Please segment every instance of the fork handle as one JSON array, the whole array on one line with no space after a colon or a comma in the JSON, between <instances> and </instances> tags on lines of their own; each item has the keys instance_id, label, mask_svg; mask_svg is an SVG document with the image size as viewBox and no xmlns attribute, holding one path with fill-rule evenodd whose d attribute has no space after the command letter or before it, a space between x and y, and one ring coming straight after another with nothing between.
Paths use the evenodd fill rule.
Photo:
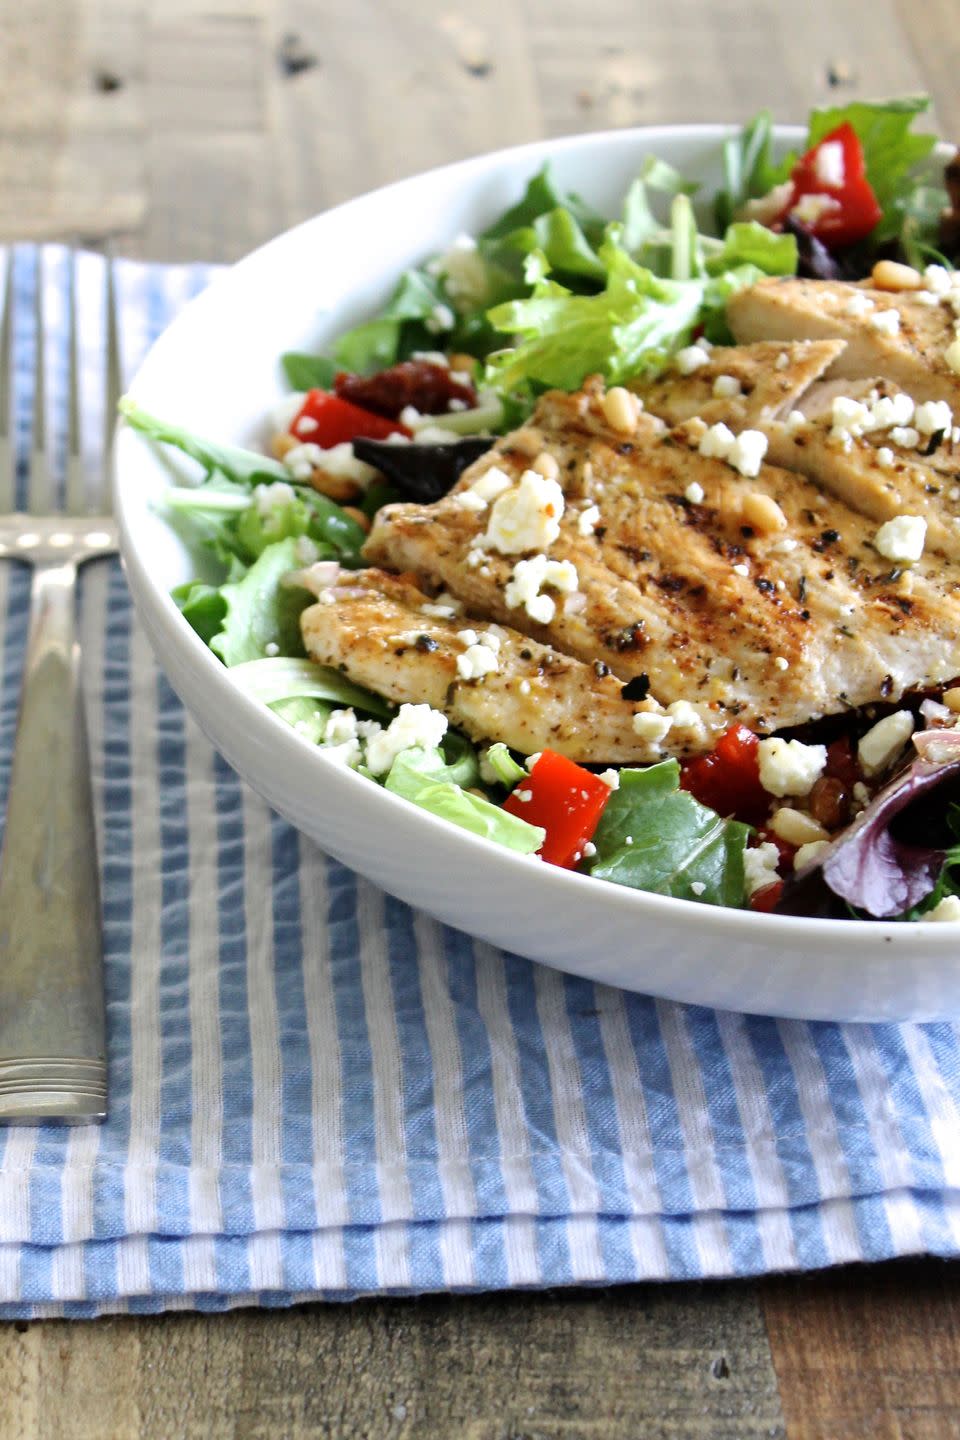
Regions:
<instances>
[{"instance_id":1,"label":"fork handle","mask_svg":"<svg viewBox=\"0 0 960 1440\"><path fill-rule=\"evenodd\" d=\"M30 621L0 872L0 1122L56 1120L76 1123L103 1119L106 1112L106 1060L99 883L88 752L75 625L76 565L70 563L38 564L33 571Z\"/></svg>"}]
</instances>

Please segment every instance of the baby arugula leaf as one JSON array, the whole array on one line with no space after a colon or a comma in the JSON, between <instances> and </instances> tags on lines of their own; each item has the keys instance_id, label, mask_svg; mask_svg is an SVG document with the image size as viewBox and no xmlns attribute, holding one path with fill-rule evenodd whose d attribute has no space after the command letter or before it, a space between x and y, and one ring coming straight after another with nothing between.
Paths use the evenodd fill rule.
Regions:
<instances>
[{"instance_id":1,"label":"baby arugula leaf","mask_svg":"<svg viewBox=\"0 0 960 1440\"><path fill-rule=\"evenodd\" d=\"M643 770L620 770L620 787L610 795L593 840L597 853L586 862L591 875L641 890L728 907L741 907L745 894L743 855L750 829L739 822L725 820L679 789L679 764L673 759Z\"/></svg>"},{"instance_id":2,"label":"baby arugula leaf","mask_svg":"<svg viewBox=\"0 0 960 1440\"><path fill-rule=\"evenodd\" d=\"M200 437L178 426L171 425L148 414L130 397L120 399L118 410L130 426L158 442L172 446L196 461L202 466L207 477L219 475L236 484L251 487L257 484L281 480L289 484L291 480L290 472L283 464L261 453L230 444L225 444Z\"/></svg>"},{"instance_id":3,"label":"baby arugula leaf","mask_svg":"<svg viewBox=\"0 0 960 1440\"><path fill-rule=\"evenodd\" d=\"M284 576L299 568L296 539L289 538L267 547L240 580L223 586L220 593L227 608L222 628L211 642L211 647L228 666L262 658L269 653L267 647L276 645L280 655L303 656L305 652L299 628L299 614L314 599L306 589L282 584Z\"/></svg>"}]
</instances>

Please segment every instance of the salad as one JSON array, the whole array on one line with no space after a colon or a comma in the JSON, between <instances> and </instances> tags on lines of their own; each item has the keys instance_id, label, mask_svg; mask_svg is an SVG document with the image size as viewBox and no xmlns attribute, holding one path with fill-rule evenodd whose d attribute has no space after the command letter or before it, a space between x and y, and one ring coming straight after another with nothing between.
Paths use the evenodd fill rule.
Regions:
<instances>
[{"instance_id":1,"label":"salad","mask_svg":"<svg viewBox=\"0 0 960 1440\"><path fill-rule=\"evenodd\" d=\"M642 401L669 407L710 370L713 401L739 403L755 386L724 370L749 359L731 329L732 301L776 279L873 286L950 295L957 242L951 171L944 181L931 157L935 139L913 129L926 101L908 100L813 112L803 153L775 158L770 116L763 112L722 145L722 189L709 196L655 156L644 161L615 218L562 191L546 165L514 205L478 236L458 236L445 251L402 275L384 310L337 339L329 355L283 355L291 402L275 418L271 454L204 439L121 401L125 422L197 463L197 479L165 492L168 515L222 565L221 582L191 581L173 593L183 616L242 686L327 755L422 808L524 855L635 888L704 903L794 913L960 920L960 687L947 676L777 727L737 718L739 705L660 704L654 679L635 665L618 673L597 655L565 655L550 627L583 600L576 565L548 554L560 524L543 517L564 507L555 456L533 449L519 482L499 467L518 437L531 434L557 391L624 437L648 424ZM529 751L475 718L509 665L532 664L590 704L599 703L580 670L633 706L626 749L585 755L571 741ZM376 570L377 534L394 507L450 505L451 493L464 511L483 511L467 562L480 573L509 555L509 625L489 617L431 577L412 587L400 563ZM449 643L456 684L474 693L459 709L434 695L411 699L351 663L358 641L320 662L310 635L341 602L415 607L419 622L397 647L427 674ZM768 443L764 431L704 425L696 414L695 455L744 477L759 475ZM605 531L603 504L579 503L575 531L590 545ZM704 486L694 477L677 500L687 521L704 507ZM510 504L515 538L496 543L494 519ZM938 423L940 401L911 402L910 417ZM659 448L679 443L652 408L649 423ZM641 642L621 633L602 642L624 656ZM857 444L872 425L883 396L870 400ZM758 495L750 491L757 517L742 533L763 533ZM801 362L783 350L770 372ZM733 569L746 575L751 557L739 549ZM540 510L522 511L527 490Z\"/></svg>"}]
</instances>

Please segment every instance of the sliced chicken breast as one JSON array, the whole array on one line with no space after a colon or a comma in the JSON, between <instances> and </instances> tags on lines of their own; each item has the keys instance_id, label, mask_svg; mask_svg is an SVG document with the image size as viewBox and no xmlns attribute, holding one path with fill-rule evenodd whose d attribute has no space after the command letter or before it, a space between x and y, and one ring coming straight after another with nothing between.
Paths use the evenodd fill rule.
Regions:
<instances>
[{"instance_id":1,"label":"sliced chicken breast","mask_svg":"<svg viewBox=\"0 0 960 1440\"><path fill-rule=\"evenodd\" d=\"M707 361L686 377L673 369L654 382L631 387L642 397L646 408L672 426L697 416L709 425L722 421L735 429L762 428L789 413L838 358L845 344L839 340L787 342L771 341L732 347L714 347Z\"/></svg>"}]
</instances>

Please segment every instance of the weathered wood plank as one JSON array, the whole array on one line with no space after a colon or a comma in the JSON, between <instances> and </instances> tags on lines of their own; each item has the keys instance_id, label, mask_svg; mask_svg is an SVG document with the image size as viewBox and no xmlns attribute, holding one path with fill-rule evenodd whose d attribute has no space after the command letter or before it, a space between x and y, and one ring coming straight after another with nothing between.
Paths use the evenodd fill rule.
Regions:
<instances>
[{"instance_id":1,"label":"weathered wood plank","mask_svg":"<svg viewBox=\"0 0 960 1440\"><path fill-rule=\"evenodd\" d=\"M877 1268L860 1268L768 1282L760 1291L787 1427L788 1440L956 1440L960 1435L960 1265L931 1262L908 1262Z\"/></svg>"},{"instance_id":2,"label":"weathered wood plank","mask_svg":"<svg viewBox=\"0 0 960 1440\"><path fill-rule=\"evenodd\" d=\"M762 1322L746 1287L682 1287L603 1292L426 1299L196 1317L104 1321L94 1326L55 1324L0 1330L0 1374L29 1395L36 1419L32 1430L7 1428L0 1417L0 1440L29 1434L37 1440L192 1440L414 1440L634 1440L746 1440L784 1435Z\"/></svg>"}]
</instances>

